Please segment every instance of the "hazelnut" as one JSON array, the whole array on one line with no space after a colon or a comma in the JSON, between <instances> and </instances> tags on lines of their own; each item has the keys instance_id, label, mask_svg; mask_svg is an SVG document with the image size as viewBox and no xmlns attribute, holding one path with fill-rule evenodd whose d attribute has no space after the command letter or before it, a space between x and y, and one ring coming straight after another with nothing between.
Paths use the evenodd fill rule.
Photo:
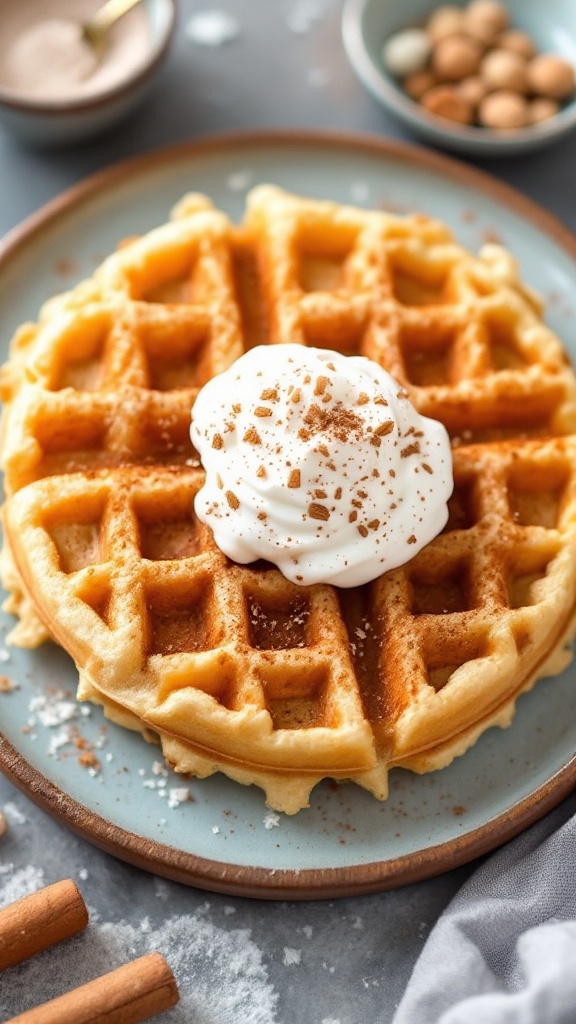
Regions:
<instances>
[{"instance_id":1,"label":"hazelnut","mask_svg":"<svg viewBox=\"0 0 576 1024\"><path fill-rule=\"evenodd\" d=\"M385 68L392 74L400 78L423 70L427 63L432 48L427 35L422 29L407 29L390 37L384 45L382 51L382 58Z\"/></svg>"},{"instance_id":2,"label":"hazelnut","mask_svg":"<svg viewBox=\"0 0 576 1024\"><path fill-rule=\"evenodd\" d=\"M511 51L495 49L487 54L482 61L480 68L481 76L490 90L502 89L520 93L525 93L528 89L528 80L526 62L524 58Z\"/></svg>"},{"instance_id":3,"label":"hazelnut","mask_svg":"<svg viewBox=\"0 0 576 1024\"><path fill-rule=\"evenodd\" d=\"M556 115L559 110L559 105L557 101L544 97L540 97L531 101L528 106L528 118L530 124L536 124L546 120Z\"/></svg>"},{"instance_id":4,"label":"hazelnut","mask_svg":"<svg viewBox=\"0 0 576 1024\"><path fill-rule=\"evenodd\" d=\"M473 39L481 46L483 50L487 50L495 44L496 35L491 28L483 23L479 25L471 24L465 20L463 31L469 38Z\"/></svg>"},{"instance_id":5,"label":"hazelnut","mask_svg":"<svg viewBox=\"0 0 576 1024\"><path fill-rule=\"evenodd\" d=\"M465 11L465 31L479 38L488 43L507 28L509 23L508 13L505 6L495 0L471 0Z\"/></svg>"},{"instance_id":6,"label":"hazelnut","mask_svg":"<svg viewBox=\"0 0 576 1024\"><path fill-rule=\"evenodd\" d=\"M557 100L565 99L573 93L575 88L575 76L574 69L568 61L555 54L539 54L528 63L527 68L529 85L532 91L541 96Z\"/></svg>"},{"instance_id":7,"label":"hazelnut","mask_svg":"<svg viewBox=\"0 0 576 1024\"><path fill-rule=\"evenodd\" d=\"M452 35L462 33L464 17L462 9L454 5L444 5L439 7L433 12L426 25L426 29L430 42L434 45L446 37Z\"/></svg>"},{"instance_id":8,"label":"hazelnut","mask_svg":"<svg viewBox=\"0 0 576 1024\"><path fill-rule=\"evenodd\" d=\"M528 104L524 97L516 93L506 90L500 90L487 95L481 103L478 112L479 123L485 127L497 129L515 129L523 127L528 123Z\"/></svg>"},{"instance_id":9,"label":"hazelnut","mask_svg":"<svg viewBox=\"0 0 576 1024\"><path fill-rule=\"evenodd\" d=\"M475 108L478 106L488 91L488 87L484 81L480 76L471 76L462 80L456 87L459 94L470 104Z\"/></svg>"},{"instance_id":10,"label":"hazelnut","mask_svg":"<svg viewBox=\"0 0 576 1024\"><path fill-rule=\"evenodd\" d=\"M478 71L482 54L481 49L475 41L462 35L453 35L442 40L435 48L432 55L432 70L439 80L450 81L456 81L474 74Z\"/></svg>"},{"instance_id":11,"label":"hazelnut","mask_svg":"<svg viewBox=\"0 0 576 1024\"><path fill-rule=\"evenodd\" d=\"M402 83L405 92L413 99L417 101L421 99L425 92L432 88L436 83L434 76L428 71L420 71L405 78Z\"/></svg>"},{"instance_id":12,"label":"hazelnut","mask_svg":"<svg viewBox=\"0 0 576 1024\"><path fill-rule=\"evenodd\" d=\"M440 85L432 88L422 97L422 104L426 110L435 115L463 124L471 124L473 120L473 110L471 106L463 97L459 95L455 88L445 85Z\"/></svg>"},{"instance_id":13,"label":"hazelnut","mask_svg":"<svg viewBox=\"0 0 576 1024\"><path fill-rule=\"evenodd\" d=\"M498 36L496 40L496 46L500 49L509 50L523 57L528 60L536 54L536 48L534 42L528 34L520 31L511 29Z\"/></svg>"}]
</instances>

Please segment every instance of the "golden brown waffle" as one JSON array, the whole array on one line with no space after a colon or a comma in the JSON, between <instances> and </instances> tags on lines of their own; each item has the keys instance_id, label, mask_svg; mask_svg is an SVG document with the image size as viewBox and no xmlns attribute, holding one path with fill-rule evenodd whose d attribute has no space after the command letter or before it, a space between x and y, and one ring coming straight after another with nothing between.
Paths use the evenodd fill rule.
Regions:
<instances>
[{"instance_id":1,"label":"golden brown waffle","mask_svg":"<svg viewBox=\"0 0 576 1024\"><path fill-rule=\"evenodd\" d=\"M576 427L576 384L561 344L542 322L536 300L520 283L509 255L493 248L477 260L457 246L443 226L420 217L401 218L293 197L263 185L250 195L245 222L239 229L197 196L180 205L175 221L124 247L74 292L47 305L38 326L22 329L3 377L6 558L16 562L9 583L32 642L42 636L38 620L18 599L18 580L45 628L73 656L81 675L79 695L102 703L110 716L161 739L166 758L179 770L202 776L218 771L265 788L269 805L291 813L306 805L311 789L322 778L353 779L380 797L386 796L388 768L397 764L424 772L443 765L467 748L489 724L509 724L517 696L541 676L565 666L576 601L576 440L566 435ZM204 478L188 438L191 405L200 386L254 343L307 343L376 358L406 386L419 410L444 421L454 437L455 490L447 529L409 563L356 591L292 585L266 563L242 568L227 561L193 513L192 501Z\"/></svg>"},{"instance_id":2,"label":"golden brown waffle","mask_svg":"<svg viewBox=\"0 0 576 1024\"><path fill-rule=\"evenodd\" d=\"M421 215L404 218L288 196L272 186L260 186L248 197L247 226L256 238L269 315L269 341L298 342L371 357L403 384L420 412L443 422L453 437L466 441L565 433L576 430L576 397L574 376L560 342L542 322L540 300L521 284L514 260L501 246L484 246L479 259L461 249L444 226Z\"/></svg>"}]
</instances>

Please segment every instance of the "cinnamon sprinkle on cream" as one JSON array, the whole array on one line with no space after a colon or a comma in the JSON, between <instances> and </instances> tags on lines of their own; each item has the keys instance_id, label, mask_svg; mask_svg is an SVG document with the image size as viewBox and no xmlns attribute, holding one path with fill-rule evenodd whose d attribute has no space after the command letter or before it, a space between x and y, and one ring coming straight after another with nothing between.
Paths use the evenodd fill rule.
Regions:
<instances>
[{"instance_id":1,"label":"cinnamon sprinkle on cream","mask_svg":"<svg viewBox=\"0 0 576 1024\"><path fill-rule=\"evenodd\" d=\"M410 444L400 451L401 458L407 458L413 455L420 453L420 446L419 442L415 442Z\"/></svg>"},{"instance_id":2,"label":"cinnamon sprinkle on cream","mask_svg":"<svg viewBox=\"0 0 576 1024\"><path fill-rule=\"evenodd\" d=\"M261 444L261 440L260 436L255 428L251 426L244 434L243 441L248 443L260 445Z\"/></svg>"},{"instance_id":3,"label":"cinnamon sprinkle on cream","mask_svg":"<svg viewBox=\"0 0 576 1024\"><path fill-rule=\"evenodd\" d=\"M331 383L328 377L321 375L317 378L313 394L317 396L323 395L325 393L326 389Z\"/></svg>"},{"instance_id":4,"label":"cinnamon sprinkle on cream","mask_svg":"<svg viewBox=\"0 0 576 1024\"><path fill-rule=\"evenodd\" d=\"M364 429L364 422L360 416L347 407L341 402L335 402L331 410L323 409L316 404L312 404L304 417L304 423L314 433L321 433L326 437L344 442L349 440L351 436L361 437Z\"/></svg>"},{"instance_id":5,"label":"cinnamon sprinkle on cream","mask_svg":"<svg viewBox=\"0 0 576 1024\"><path fill-rule=\"evenodd\" d=\"M330 517L330 511L326 506L313 501L308 507L308 515L313 519L323 521L328 521Z\"/></svg>"},{"instance_id":6,"label":"cinnamon sprinkle on cream","mask_svg":"<svg viewBox=\"0 0 576 1024\"><path fill-rule=\"evenodd\" d=\"M208 522L220 551L241 565L262 558L274 563L289 580L305 584L330 583L340 587L357 587L408 561L446 525L448 496L453 486L450 441L442 424L420 415L409 400L404 388L374 361L305 345L260 345L247 351L228 371L213 378L199 391L192 408L191 440L205 470L205 480L194 500L195 512L201 522Z\"/></svg>"}]
</instances>

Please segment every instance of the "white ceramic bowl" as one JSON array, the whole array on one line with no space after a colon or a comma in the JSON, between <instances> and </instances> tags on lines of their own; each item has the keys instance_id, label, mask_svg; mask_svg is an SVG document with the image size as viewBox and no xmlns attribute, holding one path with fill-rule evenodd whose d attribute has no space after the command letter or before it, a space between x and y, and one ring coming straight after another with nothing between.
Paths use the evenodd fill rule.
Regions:
<instances>
[{"instance_id":1,"label":"white ceramic bowl","mask_svg":"<svg viewBox=\"0 0 576 1024\"><path fill-rule=\"evenodd\" d=\"M381 57L382 46L395 32L422 22L440 5L440 0L346 0L343 13L342 32L346 52L359 79L379 102L413 130L437 145L471 155L486 156L509 156L541 148L570 133L576 125L576 97L569 101L557 115L537 125L509 131L498 131L480 127L463 126L429 113L419 104L409 98L398 83L384 68ZM521 0L506 0L512 27L529 32L539 52L557 52L576 66L576 0L548 0L544 3ZM450 0L460 6L465 6L464 0Z\"/></svg>"},{"instance_id":2,"label":"white ceramic bowl","mask_svg":"<svg viewBox=\"0 0 576 1024\"><path fill-rule=\"evenodd\" d=\"M150 40L148 49L140 65L125 78L92 96L73 100L53 101L25 97L0 85L0 127L25 143L40 146L59 146L78 142L106 130L128 114L146 97L167 54L173 36L176 16L176 0L143 0L143 5L149 24ZM18 0L21 9L28 0ZM2 31L0 5L0 36Z\"/></svg>"}]
</instances>

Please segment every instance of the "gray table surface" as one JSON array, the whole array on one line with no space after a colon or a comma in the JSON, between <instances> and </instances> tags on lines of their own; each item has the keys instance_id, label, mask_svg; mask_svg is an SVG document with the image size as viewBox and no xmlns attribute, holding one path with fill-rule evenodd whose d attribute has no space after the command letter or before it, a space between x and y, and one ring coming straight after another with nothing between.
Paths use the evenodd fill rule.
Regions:
<instances>
[{"instance_id":1,"label":"gray table surface","mask_svg":"<svg viewBox=\"0 0 576 1024\"><path fill-rule=\"evenodd\" d=\"M183 999L181 1008L157 1019L204 1024L385 1024L390 1021L421 947L440 912L475 866L468 866L423 883L379 895L330 901L287 903L257 901L211 894L155 878L105 854L60 827L0 776L0 802L11 827L0 843L0 904L66 875L77 880L91 912L91 926L82 936L4 974L0 986L0 1017L6 1018L153 948L165 953L176 971ZM0 236L66 187L123 158L215 131L262 128L300 128L345 130L401 138L410 138L365 92L348 65L340 37L341 1L337 0L223 0L216 6L237 19L238 37L219 47L198 46L185 32L191 14L209 7L200 0L180 0L179 28L167 66L148 103L117 129L77 148L48 152L22 148L0 130ZM531 197L571 227L576 227L576 205L572 196L576 141L576 137L532 156L477 164Z\"/></svg>"}]
</instances>

